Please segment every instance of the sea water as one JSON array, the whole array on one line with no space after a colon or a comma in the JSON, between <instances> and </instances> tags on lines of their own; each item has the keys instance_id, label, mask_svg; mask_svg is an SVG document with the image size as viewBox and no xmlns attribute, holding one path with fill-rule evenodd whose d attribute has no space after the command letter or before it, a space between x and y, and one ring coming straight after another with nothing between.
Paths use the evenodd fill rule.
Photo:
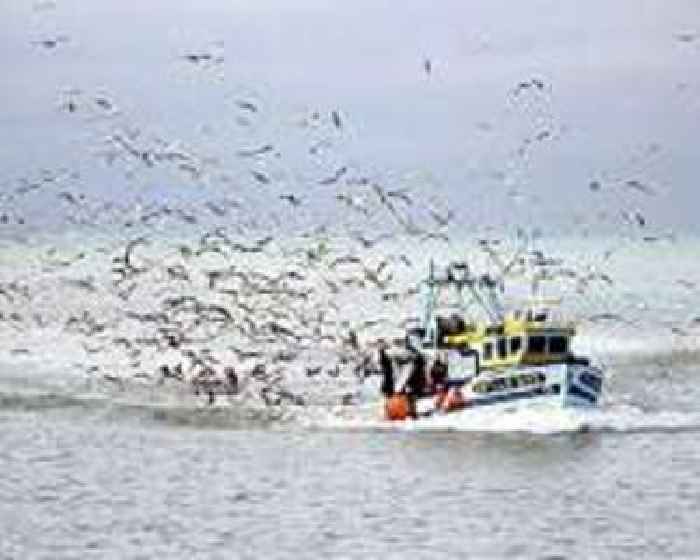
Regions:
<instances>
[{"instance_id":1,"label":"sea water","mask_svg":"<svg viewBox=\"0 0 700 560\"><path fill-rule=\"evenodd\" d=\"M32 279L46 246L4 247L3 281L28 281L34 295L30 301L5 302L5 316L14 310L24 317L43 313L44 322L4 321L0 373L0 555L10 558L101 557L380 557L490 556L563 557L693 556L700 547L697 528L700 511L700 476L697 290L678 280L697 277L697 241L689 237L662 245L637 243L623 248L605 266L614 283L586 295L571 291L568 312L580 318L579 350L606 369L605 394L599 410L509 409L474 411L395 425L382 420L374 379L361 380L348 373L309 381L302 367L323 360L310 351L284 373L287 384L307 396L307 405L266 406L257 398L253 381L241 396L220 398L211 407L184 383L158 384L155 379L136 379L113 348L89 355L80 343L86 340L64 328L66 319L88 308L111 328L109 338L130 326L120 323L122 301L101 288L98 297L64 281L66 277L100 276L105 255ZM617 240L580 240L555 242L548 250L569 260L598 259ZM363 316L385 320L378 328L396 328L397 319L413 312L414 300L386 305L379 301L348 312L349 321ZM418 265L399 280L410 286L423 275ZM624 321L586 319L614 311ZM158 365L156 353L143 357L144 369ZM123 378L121 383L100 380L105 373ZM344 405L341 397L350 391L356 400ZM157 292L155 282L136 298ZM375 335L369 332L359 336L363 345Z\"/></svg>"}]
</instances>

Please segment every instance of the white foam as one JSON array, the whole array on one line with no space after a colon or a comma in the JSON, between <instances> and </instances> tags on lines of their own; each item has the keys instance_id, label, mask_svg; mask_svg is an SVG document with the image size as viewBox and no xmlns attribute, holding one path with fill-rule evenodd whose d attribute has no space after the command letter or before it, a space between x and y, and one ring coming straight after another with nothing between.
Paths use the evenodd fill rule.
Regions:
<instances>
[{"instance_id":1,"label":"white foam","mask_svg":"<svg viewBox=\"0 0 700 560\"><path fill-rule=\"evenodd\" d=\"M297 418L303 426L326 429L357 430L414 431L418 432L449 431L488 433L523 433L550 435L569 432L596 431L620 432L700 430L700 412L657 411L651 412L629 405L611 405L598 408L572 408L564 409L550 405L518 407L500 406L477 408L412 420L396 422L387 421L382 418L381 404L377 402L359 407L347 407L310 412Z\"/></svg>"}]
</instances>

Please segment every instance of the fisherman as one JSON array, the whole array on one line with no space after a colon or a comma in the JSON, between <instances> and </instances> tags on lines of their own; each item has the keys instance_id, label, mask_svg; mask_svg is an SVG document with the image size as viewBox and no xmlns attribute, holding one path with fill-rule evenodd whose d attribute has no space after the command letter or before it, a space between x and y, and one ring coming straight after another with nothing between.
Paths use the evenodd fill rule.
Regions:
<instances>
[{"instance_id":1,"label":"fisherman","mask_svg":"<svg viewBox=\"0 0 700 560\"><path fill-rule=\"evenodd\" d=\"M435 357L430 370L429 383L431 392L436 393L443 393L446 389L448 373L448 367L443 357L439 355Z\"/></svg>"},{"instance_id":2,"label":"fisherman","mask_svg":"<svg viewBox=\"0 0 700 560\"><path fill-rule=\"evenodd\" d=\"M227 384L227 391L229 395L236 395L239 391L239 382L238 377L235 370L232 366L224 367L224 374Z\"/></svg>"},{"instance_id":3,"label":"fisherman","mask_svg":"<svg viewBox=\"0 0 700 560\"><path fill-rule=\"evenodd\" d=\"M424 355L420 352L416 351L413 356L412 369L403 387L402 392L407 396L409 405L409 414L413 419L417 418L416 400L425 394L426 386L426 365Z\"/></svg>"},{"instance_id":4,"label":"fisherman","mask_svg":"<svg viewBox=\"0 0 700 560\"><path fill-rule=\"evenodd\" d=\"M381 391L384 396L384 410L385 418L392 421L403 420L410 416L410 406L408 396L402 392L395 392L395 386L393 362L387 352L387 347L385 342L381 340L379 351L379 365L382 377Z\"/></svg>"},{"instance_id":5,"label":"fisherman","mask_svg":"<svg viewBox=\"0 0 700 560\"><path fill-rule=\"evenodd\" d=\"M385 398L388 399L394 395L395 391L393 368L391 360L386 351L386 344L382 342L379 349L379 364L382 377L381 391Z\"/></svg>"},{"instance_id":6,"label":"fisherman","mask_svg":"<svg viewBox=\"0 0 700 560\"><path fill-rule=\"evenodd\" d=\"M434 396L435 409L440 409L444 401L448 391L448 369L443 356L439 354L435 356L431 365L428 377L428 393Z\"/></svg>"}]
</instances>

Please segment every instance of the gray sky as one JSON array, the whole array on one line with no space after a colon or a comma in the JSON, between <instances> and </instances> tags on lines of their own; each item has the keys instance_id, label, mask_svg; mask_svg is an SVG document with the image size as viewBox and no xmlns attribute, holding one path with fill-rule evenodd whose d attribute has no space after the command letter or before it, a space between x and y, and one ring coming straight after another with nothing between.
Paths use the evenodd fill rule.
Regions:
<instances>
[{"instance_id":1,"label":"gray sky","mask_svg":"<svg viewBox=\"0 0 700 560\"><path fill-rule=\"evenodd\" d=\"M696 224L700 98L700 36L700 5L697 1L531 2L371 2L174 0L149 2L58 0L54 3L5 0L0 7L0 62L5 70L0 78L0 181L13 180L43 167L79 167L94 188L119 189L124 176L99 164L94 154L101 138L126 123L158 136L177 139L220 161L228 170L242 178L249 169L230 155L238 148L268 141L285 148L275 176L302 183L346 164L394 183L438 193L459 208L473 208L476 219L496 225L541 220L569 223L579 214L632 204L660 228L688 229ZM310 161L300 143L314 139L295 130L296 120L316 109L324 114L338 108L346 126L323 161ZM86 97L105 94L119 106L121 115L111 120L83 111L70 116L59 109L68 88L79 88ZM236 126L235 99L255 99L264 114L253 128ZM189 52L209 52L225 57L221 65L192 65L180 58ZM651 185L659 193L651 198L618 185L629 179ZM543 80L546 89L512 94L519 81ZM594 195L587 188L593 179L619 184ZM46 49L35 41L66 35L69 41ZM526 145L525 155L517 155L518 147L546 129L549 137ZM422 70L425 57L433 61L430 77ZM142 180L165 185L168 177L147 177Z\"/></svg>"}]
</instances>

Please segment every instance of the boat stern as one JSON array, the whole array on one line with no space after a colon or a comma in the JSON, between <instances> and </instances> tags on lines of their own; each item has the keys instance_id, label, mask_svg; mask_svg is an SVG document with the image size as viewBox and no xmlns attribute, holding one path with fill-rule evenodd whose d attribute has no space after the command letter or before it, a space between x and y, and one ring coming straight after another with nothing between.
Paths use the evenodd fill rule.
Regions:
<instances>
[{"instance_id":1,"label":"boat stern","mask_svg":"<svg viewBox=\"0 0 700 560\"><path fill-rule=\"evenodd\" d=\"M603 382L603 373L601 369L587 365L579 364L563 364L561 394L563 407L591 407L599 404L602 392Z\"/></svg>"}]
</instances>

